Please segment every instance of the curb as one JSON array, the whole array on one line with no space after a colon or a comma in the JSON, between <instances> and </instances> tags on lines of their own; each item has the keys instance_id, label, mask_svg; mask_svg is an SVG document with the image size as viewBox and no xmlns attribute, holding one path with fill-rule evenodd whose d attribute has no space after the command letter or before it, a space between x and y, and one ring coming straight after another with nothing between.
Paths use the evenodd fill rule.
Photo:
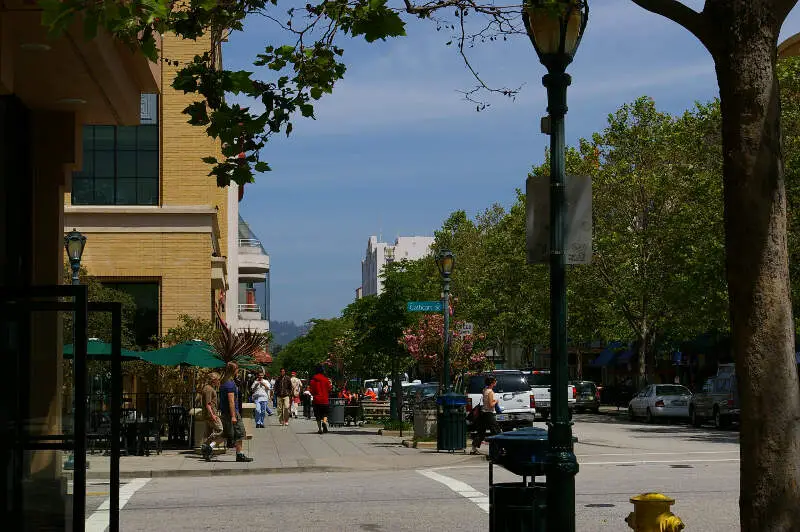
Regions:
<instances>
[{"instance_id":1,"label":"curb","mask_svg":"<svg viewBox=\"0 0 800 532\"><path fill-rule=\"evenodd\" d=\"M120 479L149 478L165 478L231 476L242 475L275 474L353 472L362 470L357 468L329 466L298 466L296 467L273 467L238 469L191 470L154 470L124 471L120 472ZM109 479L111 472L95 472L87 471L87 480ZM64 477L72 480L72 474L65 472Z\"/></svg>"},{"instance_id":2,"label":"curb","mask_svg":"<svg viewBox=\"0 0 800 532\"><path fill-rule=\"evenodd\" d=\"M437 450L437 442L433 441L421 441L407 440L403 440L402 445L408 448L424 449L428 449Z\"/></svg>"}]
</instances>

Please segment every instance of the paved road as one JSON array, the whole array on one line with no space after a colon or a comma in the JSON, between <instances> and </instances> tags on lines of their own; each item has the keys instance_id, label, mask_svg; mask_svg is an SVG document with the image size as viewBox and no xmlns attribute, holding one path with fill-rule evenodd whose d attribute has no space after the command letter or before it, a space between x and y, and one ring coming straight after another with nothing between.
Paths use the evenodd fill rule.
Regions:
<instances>
[{"instance_id":1,"label":"paved road","mask_svg":"<svg viewBox=\"0 0 800 532\"><path fill-rule=\"evenodd\" d=\"M456 465L432 466L430 454L419 465L404 471L384 471L221 476L210 478L159 478L132 485L137 487L120 515L123 531L182 530L314 530L359 530L376 531L431 530L488 531L488 464L474 461ZM645 425L607 416L576 415L575 432L581 442L575 447L582 469L577 478L577 527L581 532L626 530L623 519L631 509L628 497L646 491L663 491L679 500L673 510L687 522L687 529L708 532L726 531L738 529L738 433L693 428L682 425ZM510 473L496 469L495 482L516 480Z\"/></svg>"}]
</instances>

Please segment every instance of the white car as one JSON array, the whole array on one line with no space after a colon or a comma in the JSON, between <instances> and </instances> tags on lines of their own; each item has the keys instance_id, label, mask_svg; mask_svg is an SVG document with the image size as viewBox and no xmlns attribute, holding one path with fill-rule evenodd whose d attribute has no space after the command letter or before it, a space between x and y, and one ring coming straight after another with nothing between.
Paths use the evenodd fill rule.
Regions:
<instances>
[{"instance_id":1,"label":"white car","mask_svg":"<svg viewBox=\"0 0 800 532\"><path fill-rule=\"evenodd\" d=\"M642 390L629 402L628 411L629 418L632 420L638 417L643 417L649 422L653 422L655 418L689 418L689 403L693 393L685 386L673 384L654 384L646 387Z\"/></svg>"},{"instance_id":2,"label":"white car","mask_svg":"<svg viewBox=\"0 0 800 532\"><path fill-rule=\"evenodd\" d=\"M518 427L531 427L535 418L535 400L523 373L518 370L497 370L490 372L469 376L464 379L458 378L455 388L467 396L467 410L482 404L482 393L487 375L496 377L495 396L502 411L496 417L498 423L504 431Z\"/></svg>"}]
</instances>

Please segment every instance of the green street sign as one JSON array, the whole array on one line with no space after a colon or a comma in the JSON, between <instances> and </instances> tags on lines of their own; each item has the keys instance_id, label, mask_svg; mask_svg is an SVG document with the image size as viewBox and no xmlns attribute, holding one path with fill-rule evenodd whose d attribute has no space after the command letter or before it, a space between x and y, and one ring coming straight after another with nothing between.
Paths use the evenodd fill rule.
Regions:
<instances>
[{"instance_id":1,"label":"green street sign","mask_svg":"<svg viewBox=\"0 0 800 532\"><path fill-rule=\"evenodd\" d=\"M407 303L407 311L412 312L430 312L430 313L443 311L443 306L442 301L411 301Z\"/></svg>"}]
</instances>

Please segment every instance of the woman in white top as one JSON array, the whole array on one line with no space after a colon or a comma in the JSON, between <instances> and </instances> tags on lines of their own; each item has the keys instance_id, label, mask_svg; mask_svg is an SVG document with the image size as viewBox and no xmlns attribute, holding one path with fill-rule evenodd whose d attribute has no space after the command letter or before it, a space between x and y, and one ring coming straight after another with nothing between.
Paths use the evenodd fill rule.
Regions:
<instances>
[{"instance_id":1,"label":"woman in white top","mask_svg":"<svg viewBox=\"0 0 800 532\"><path fill-rule=\"evenodd\" d=\"M263 372L258 372L257 378L252 384L251 389L252 399L256 406L255 415L256 428L264 428L264 424L265 414L271 416L273 415L268 406L271 387L270 382L264 378Z\"/></svg>"},{"instance_id":2,"label":"woman in white top","mask_svg":"<svg viewBox=\"0 0 800 532\"><path fill-rule=\"evenodd\" d=\"M476 434L473 440L471 454L478 454L478 450L483 441L487 428L492 435L501 432L496 420L496 414L497 400L494 393L494 388L496 384L496 378L491 376L487 376L485 382L485 387L483 391L480 416L477 421L476 426Z\"/></svg>"}]
</instances>

